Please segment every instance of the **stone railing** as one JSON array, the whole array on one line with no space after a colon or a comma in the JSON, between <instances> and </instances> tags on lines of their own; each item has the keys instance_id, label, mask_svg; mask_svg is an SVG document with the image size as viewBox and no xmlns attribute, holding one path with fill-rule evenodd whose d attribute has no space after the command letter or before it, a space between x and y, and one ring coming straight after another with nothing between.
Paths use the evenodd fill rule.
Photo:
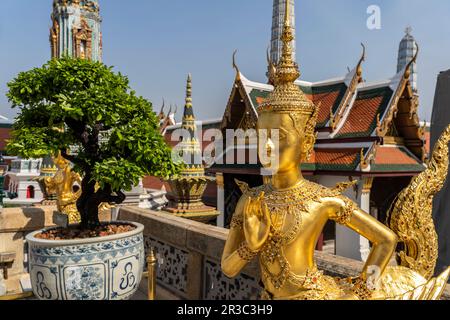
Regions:
<instances>
[{"instance_id":1,"label":"stone railing","mask_svg":"<svg viewBox=\"0 0 450 320\"><path fill-rule=\"evenodd\" d=\"M53 226L53 213L56 209L56 207L31 207L29 208L5 208L0 211L0 252L15 252L15 257L14 262L11 268L8 272L10 276L24 273L25 269L24 262L26 262L26 250L24 250L25 238L28 233L47 227Z\"/></svg>"},{"instance_id":2,"label":"stone railing","mask_svg":"<svg viewBox=\"0 0 450 320\"><path fill-rule=\"evenodd\" d=\"M258 298L261 288L259 284L259 272L256 262L251 263L236 279L229 279L221 272L220 261L227 236L228 230L172 216L163 212L155 212L143 209L124 207L119 211L119 219L139 222L145 226L144 232L147 249L153 247L157 253L158 263L158 285L166 294L167 299L222 300L249 300ZM327 254L317 251L315 255L318 267L328 275L342 277L357 276L362 269L363 264L357 261ZM443 299L450 299L449 289Z\"/></svg>"},{"instance_id":3,"label":"stone railing","mask_svg":"<svg viewBox=\"0 0 450 320\"><path fill-rule=\"evenodd\" d=\"M240 276L235 279L229 279L222 274L220 267L221 257L228 230L172 216L168 214L130 207L122 207L119 213L119 220L135 221L145 226L144 232L147 250L151 247L155 249L158 261L158 285L181 299L200 300L227 300L256 299L260 293L258 270L256 263L249 265Z\"/></svg>"}]
</instances>

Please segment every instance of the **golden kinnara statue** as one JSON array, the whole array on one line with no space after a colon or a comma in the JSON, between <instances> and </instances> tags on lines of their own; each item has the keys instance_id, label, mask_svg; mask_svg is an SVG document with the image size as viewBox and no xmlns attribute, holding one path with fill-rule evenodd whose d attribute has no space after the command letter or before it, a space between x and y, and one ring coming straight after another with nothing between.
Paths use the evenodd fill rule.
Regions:
<instances>
[{"instance_id":1,"label":"golden kinnara statue","mask_svg":"<svg viewBox=\"0 0 450 320\"><path fill-rule=\"evenodd\" d=\"M254 258L259 257L262 281L264 285L263 299L288 300L435 300L440 298L450 273L450 268L437 278L432 278L437 258L437 238L432 219L432 199L442 186L447 176L448 164L448 143L450 139L450 126L438 142L427 170L413 180L410 186L400 194L391 209L389 228L358 208L354 202L342 195L342 186L330 189L308 181L301 176L300 164L308 158L314 146L317 109L294 82L300 75L298 67L292 60L291 42L294 38L289 19L289 1L287 1L284 30L282 35L283 47L282 58L276 67L270 62L269 77L275 88L265 103L259 107L258 132L266 132L266 139L259 139L259 156L264 167L273 167L271 161L263 161L273 150L273 140L279 139L277 171L272 174L271 183L252 189L242 186L244 193L237 206L222 258L222 270L228 277L235 277ZM314 258L315 246L327 220L332 220L355 231L372 242L372 249L359 278L339 279L324 275L317 267ZM395 267L388 266L399 241L403 242L405 250L399 253L400 265ZM278 132L278 137L271 136L271 132Z\"/></svg>"},{"instance_id":2,"label":"golden kinnara statue","mask_svg":"<svg viewBox=\"0 0 450 320\"><path fill-rule=\"evenodd\" d=\"M57 197L57 203L58 211L64 214L68 215L70 225L71 223L79 223L81 219L80 215L77 209L76 203L81 194L81 187L77 191L74 191L74 186L76 183L81 186L81 176L71 170L70 162L67 160L59 153L57 157L53 158L58 169L54 177L46 177L44 180L45 185L49 193L54 193Z\"/></svg>"},{"instance_id":3,"label":"golden kinnara statue","mask_svg":"<svg viewBox=\"0 0 450 320\"><path fill-rule=\"evenodd\" d=\"M69 161L62 156L60 151L57 156L52 158L57 168L56 174L52 177L47 177L43 178L43 183L46 189L46 194L56 194L56 199L57 208L59 212L68 216L68 224L77 224L81 222L81 216L77 208L77 201L82 193L81 185L82 179L78 173L73 172ZM98 206L100 211L109 211L113 207L108 203L102 203ZM99 187L98 182L95 187L96 192ZM76 185L78 190L73 190Z\"/></svg>"}]
</instances>

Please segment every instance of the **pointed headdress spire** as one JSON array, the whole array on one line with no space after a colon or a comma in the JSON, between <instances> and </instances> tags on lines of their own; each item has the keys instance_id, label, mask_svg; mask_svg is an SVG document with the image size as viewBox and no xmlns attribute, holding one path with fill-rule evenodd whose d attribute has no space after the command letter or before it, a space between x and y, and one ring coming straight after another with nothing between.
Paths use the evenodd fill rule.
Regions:
<instances>
[{"instance_id":1,"label":"pointed headdress spire","mask_svg":"<svg viewBox=\"0 0 450 320\"><path fill-rule=\"evenodd\" d=\"M265 103L261 104L258 109L258 113L265 112L288 112L292 114L311 114L315 113L316 109L314 105L294 82L300 77L298 65L293 59L291 43L295 39L290 20L290 5L291 1L287 0L283 30L281 38L282 42L282 54L279 63L275 66L272 61L269 61L269 66L271 81L274 86L274 90L269 96Z\"/></svg>"}]
</instances>

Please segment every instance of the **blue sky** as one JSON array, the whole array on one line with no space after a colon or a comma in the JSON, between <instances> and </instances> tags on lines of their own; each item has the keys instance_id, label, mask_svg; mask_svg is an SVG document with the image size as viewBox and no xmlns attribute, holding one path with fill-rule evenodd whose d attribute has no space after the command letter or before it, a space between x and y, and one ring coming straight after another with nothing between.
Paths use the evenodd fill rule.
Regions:
<instances>
[{"instance_id":1,"label":"blue sky","mask_svg":"<svg viewBox=\"0 0 450 320\"><path fill-rule=\"evenodd\" d=\"M152 101L158 111L163 97L169 102L183 106L186 74L191 72L193 76L193 88L194 108L199 119L221 117L229 96L235 73L231 67L231 56L234 49L238 49L238 62L241 70L249 79L264 82L266 69L265 52L270 40L272 0L171 0L100 0L103 20L104 50L104 62L129 76L133 88L140 94ZM430 119L437 73L450 68L450 0L296 0L297 24L297 59L301 67L302 79L309 81L317 81L344 75L348 67L352 67L359 61L361 41L367 45L367 60L364 65L364 78L369 81L386 79L394 75L396 68L398 44L404 34L405 26L412 25L413 33L421 48L418 65L421 100L420 115L425 121ZM5 96L7 90L6 83L18 73L43 64L51 56L48 38L52 0L1 0L0 23L0 113L7 116L14 115ZM369 30L365 24L369 15L365 12L370 5L377 5L381 7L382 30Z\"/></svg>"}]
</instances>

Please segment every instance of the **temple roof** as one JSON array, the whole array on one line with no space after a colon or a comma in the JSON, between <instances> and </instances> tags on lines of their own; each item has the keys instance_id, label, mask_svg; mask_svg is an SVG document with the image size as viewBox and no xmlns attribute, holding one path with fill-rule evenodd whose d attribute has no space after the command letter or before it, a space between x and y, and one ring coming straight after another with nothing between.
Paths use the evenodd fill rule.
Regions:
<instances>
[{"instance_id":1,"label":"temple roof","mask_svg":"<svg viewBox=\"0 0 450 320\"><path fill-rule=\"evenodd\" d=\"M316 105L321 105L318 117L318 127L321 128L326 126L330 119L330 109L335 113L340 105L341 100L347 91L348 87L342 78L341 80L336 81L323 82L319 84L309 83L297 81L296 84L299 86L309 99L313 101ZM247 87L250 89L248 93L254 107L255 106L262 104L273 89L273 87L268 85L258 87L252 83L253 85Z\"/></svg>"},{"instance_id":2,"label":"temple roof","mask_svg":"<svg viewBox=\"0 0 450 320\"><path fill-rule=\"evenodd\" d=\"M424 171L425 167L421 160L414 156L406 147L402 146L382 146L377 149L375 157L373 162L371 165L371 172L395 172L402 171L415 172L419 172Z\"/></svg>"},{"instance_id":3,"label":"temple roof","mask_svg":"<svg viewBox=\"0 0 450 320\"><path fill-rule=\"evenodd\" d=\"M381 87L370 89L361 88L359 89L355 100L346 119L334 136L336 138L359 137L367 137L372 135L377 126L377 119L376 115L384 115L388 107L393 94L393 92L389 86L381 86Z\"/></svg>"},{"instance_id":4,"label":"temple roof","mask_svg":"<svg viewBox=\"0 0 450 320\"><path fill-rule=\"evenodd\" d=\"M407 65L390 79L373 82L365 82L362 78L362 64L365 58L365 52L362 57L354 68L344 76L317 82L297 81L295 82L305 94L319 108L317 128L319 133L314 152L309 162L302 165L304 171L325 172L344 172L379 173L396 172L401 174L408 172L412 174L420 172L424 169L423 161L427 155L425 129L421 127L417 113L418 99L411 87ZM258 117L256 110L258 106L264 102L273 89L271 85L252 81L236 68L237 73L234 84L221 126L221 129L254 128ZM214 167L225 167L221 165Z\"/></svg>"},{"instance_id":5,"label":"temple roof","mask_svg":"<svg viewBox=\"0 0 450 320\"><path fill-rule=\"evenodd\" d=\"M359 147L342 144L338 144L332 147L322 147L318 145L313 152L309 160L302 164L302 171L307 174L309 173L322 174L343 174L347 175L351 174L372 175L389 175L393 173L408 174L413 175L422 172L425 168L424 164L412 153L405 146L388 145L390 146L381 146L374 144ZM252 169L259 170L261 166L259 162L249 161L251 159L255 160L257 147L256 145L228 147L223 154L218 155L217 162L212 166L212 171L225 171L229 169L233 171L240 168L245 170ZM240 163L237 158L238 152L241 152L239 160L245 159L245 164ZM234 159L230 164L226 161L231 159ZM243 173L250 174L251 170Z\"/></svg>"}]
</instances>

